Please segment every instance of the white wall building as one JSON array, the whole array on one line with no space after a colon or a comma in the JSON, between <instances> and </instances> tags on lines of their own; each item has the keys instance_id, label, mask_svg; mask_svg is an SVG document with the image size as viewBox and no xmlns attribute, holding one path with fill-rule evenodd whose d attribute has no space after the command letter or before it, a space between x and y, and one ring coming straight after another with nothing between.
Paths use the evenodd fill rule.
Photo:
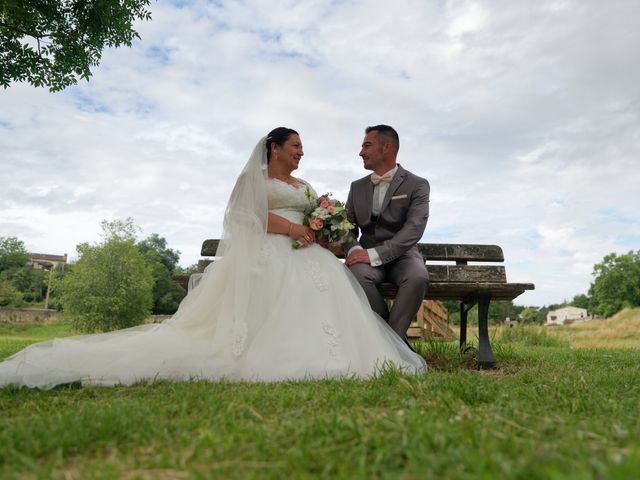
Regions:
<instances>
[{"instance_id":1,"label":"white wall building","mask_svg":"<svg viewBox=\"0 0 640 480\"><path fill-rule=\"evenodd\" d=\"M57 255L37 253L30 253L30 257L29 264L34 268L48 268L52 265L55 269L60 265L64 266L67 262L67 254L61 255Z\"/></svg>"},{"instance_id":2,"label":"white wall building","mask_svg":"<svg viewBox=\"0 0 640 480\"><path fill-rule=\"evenodd\" d=\"M583 321L589 319L588 314L586 309L571 306L567 306L553 311L549 311L546 318L546 325L562 325L566 323L571 323L575 321Z\"/></svg>"}]
</instances>

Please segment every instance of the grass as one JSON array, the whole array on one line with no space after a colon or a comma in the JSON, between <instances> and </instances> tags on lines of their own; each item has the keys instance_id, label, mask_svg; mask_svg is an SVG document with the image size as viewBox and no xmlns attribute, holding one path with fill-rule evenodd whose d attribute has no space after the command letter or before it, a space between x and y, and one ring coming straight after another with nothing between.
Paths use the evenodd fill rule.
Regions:
<instances>
[{"instance_id":1,"label":"grass","mask_svg":"<svg viewBox=\"0 0 640 480\"><path fill-rule=\"evenodd\" d=\"M640 351L627 348L575 348L576 328L570 342L554 329L543 333L494 333L494 347L499 369L483 372L472 369L473 353L460 354L455 343L419 343L416 348L429 359L431 371L423 376L405 376L392 370L370 381L344 380L286 382L275 384L225 383L147 383L125 388L80 388L69 385L45 392L22 389L0 389L0 478L160 478L171 479L194 478L416 478L628 479L636 477L640 467ZM4 354L20 349L25 340L70 333L67 327L51 326L44 329L0 330Z\"/></svg>"},{"instance_id":2,"label":"grass","mask_svg":"<svg viewBox=\"0 0 640 480\"><path fill-rule=\"evenodd\" d=\"M75 333L70 324L66 323L57 323L53 324L49 323L36 324L6 323L0 322L0 358L3 358L14 352L19 350L30 344L51 339L55 337L60 337L72 335Z\"/></svg>"},{"instance_id":3,"label":"grass","mask_svg":"<svg viewBox=\"0 0 640 480\"><path fill-rule=\"evenodd\" d=\"M572 346L582 348L635 348L640 349L640 309L625 309L610 318L603 320L593 320L582 322L578 322L565 326L552 327L551 331L556 334L559 338L563 338L570 342Z\"/></svg>"}]
</instances>

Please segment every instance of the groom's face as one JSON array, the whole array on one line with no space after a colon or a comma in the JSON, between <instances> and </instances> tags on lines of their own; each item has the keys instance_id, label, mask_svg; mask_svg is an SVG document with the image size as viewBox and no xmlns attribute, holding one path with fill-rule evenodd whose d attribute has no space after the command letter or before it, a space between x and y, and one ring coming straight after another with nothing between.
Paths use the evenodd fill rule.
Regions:
<instances>
[{"instance_id":1,"label":"groom's face","mask_svg":"<svg viewBox=\"0 0 640 480\"><path fill-rule=\"evenodd\" d=\"M378 140L378 131L372 131L367 133L363 141L361 150L359 154L363 160L365 169L374 171L384 165L383 150L383 144Z\"/></svg>"}]
</instances>

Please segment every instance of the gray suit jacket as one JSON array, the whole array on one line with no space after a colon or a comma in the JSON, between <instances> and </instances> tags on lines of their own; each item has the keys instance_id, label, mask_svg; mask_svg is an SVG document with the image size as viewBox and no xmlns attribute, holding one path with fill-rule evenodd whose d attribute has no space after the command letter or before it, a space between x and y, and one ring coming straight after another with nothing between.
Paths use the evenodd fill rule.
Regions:
<instances>
[{"instance_id":1,"label":"gray suit jacket","mask_svg":"<svg viewBox=\"0 0 640 480\"><path fill-rule=\"evenodd\" d=\"M374 186L368 175L352 183L346 204L348 219L357 226L353 232L355 239L361 233L359 240L345 244L345 252L357 244L366 249L375 247L383 264L394 261L410 249L415 248L425 229L429 214L429 203L430 187L428 181L406 170L398 164L398 168L384 198L377 221L372 220L371 215Z\"/></svg>"}]
</instances>

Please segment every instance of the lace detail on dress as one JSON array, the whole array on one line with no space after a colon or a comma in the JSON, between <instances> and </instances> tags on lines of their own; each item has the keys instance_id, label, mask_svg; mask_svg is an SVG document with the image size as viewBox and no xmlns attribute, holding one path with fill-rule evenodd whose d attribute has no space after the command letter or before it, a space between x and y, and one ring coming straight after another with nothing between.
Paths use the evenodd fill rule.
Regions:
<instances>
[{"instance_id":1,"label":"lace detail on dress","mask_svg":"<svg viewBox=\"0 0 640 480\"><path fill-rule=\"evenodd\" d=\"M257 260L260 265L264 265L269 263L275 253L275 247L269 239L265 239L263 244L258 255L258 260Z\"/></svg>"},{"instance_id":2,"label":"lace detail on dress","mask_svg":"<svg viewBox=\"0 0 640 480\"><path fill-rule=\"evenodd\" d=\"M267 184L267 191L268 207L270 210L281 209L286 209L295 210L301 212L310 204L305 194L306 186L301 186L297 187L286 183L276 179L270 179Z\"/></svg>"},{"instance_id":3,"label":"lace detail on dress","mask_svg":"<svg viewBox=\"0 0 640 480\"><path fill-rule=\"evenodd\" d=\"M237 322L234 326L233 338L232 353L235 358L238 358L244 353L247 334L248 330L246 322L242 321L241 322Z\"/></svg>"},{"instance_id":4,"label":"lace detail on dress","mask_svg":"<svg viewBox=\"0 0 640 480\"><path fill-rule=\"evenodd\" d=\"M306 263L310 277L311 277L316 287L319 291L327 291L329 288L329 283L322 271L320 264L314 260L308 260Z\"/></svg>"},{"instance_id":5,"label":"lace detail on dress","mask_svg":"<svg viewBox=\"0 0 640 480\"><path fill-rule=\"evenodd\" d=\"M337 358L337 348L340 342L340 337L337 331L333 325L325 318L322 324L322 328L324 332L328 337L327 341L329 345L329 352L331 357Z\"/></svg>"}]
</instances>

